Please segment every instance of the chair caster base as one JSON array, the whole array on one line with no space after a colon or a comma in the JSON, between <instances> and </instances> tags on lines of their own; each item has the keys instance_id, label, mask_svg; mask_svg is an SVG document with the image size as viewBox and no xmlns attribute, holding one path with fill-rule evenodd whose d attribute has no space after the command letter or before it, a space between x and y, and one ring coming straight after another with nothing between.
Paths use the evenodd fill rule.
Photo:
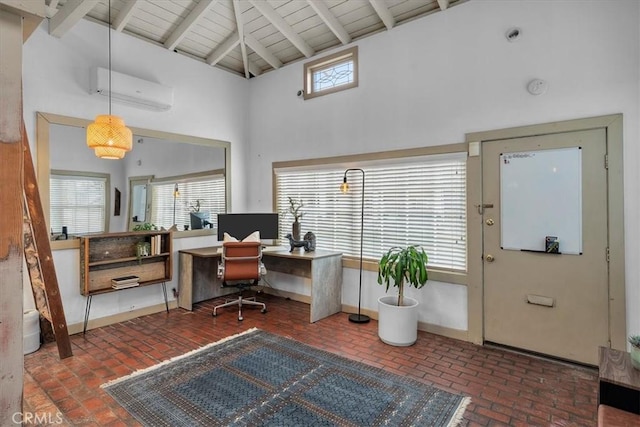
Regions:
<instances>
[{"instance_id":1,"label":"chair caster base","mask_svg":"<svg viewBox=\"0 0 640 427\"><path fill-rule=\"evenodd\" d=\"M238 317L238 321L243 321L243 317Z\"/></svg>"},{"instance_id":2,"label":"chair caster base","mask_svg":"<svg viewBox=\"0 0 640 427\"><path fill-rule=\"evenodd\" d=\"M264 314L268 311L266 309L262 309L261 312L262 313Z\"/></svg>"}]
</instances>

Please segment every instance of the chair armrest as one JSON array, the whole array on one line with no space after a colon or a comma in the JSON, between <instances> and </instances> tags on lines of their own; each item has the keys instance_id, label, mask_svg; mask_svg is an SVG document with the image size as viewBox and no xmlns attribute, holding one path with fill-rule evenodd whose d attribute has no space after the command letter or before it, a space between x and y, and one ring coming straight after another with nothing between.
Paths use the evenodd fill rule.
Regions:
<instances>
[{"instance_id":1,"label":"chair armrest","mask_svg":"<svg viewBox=\"0 0 640 427\"><path fill-rule=\"evenodd\" d=\"M260 262L260 276L265 276L267 274L267 270L264 264L265 263Z\"/></svg>"}]
</instances>

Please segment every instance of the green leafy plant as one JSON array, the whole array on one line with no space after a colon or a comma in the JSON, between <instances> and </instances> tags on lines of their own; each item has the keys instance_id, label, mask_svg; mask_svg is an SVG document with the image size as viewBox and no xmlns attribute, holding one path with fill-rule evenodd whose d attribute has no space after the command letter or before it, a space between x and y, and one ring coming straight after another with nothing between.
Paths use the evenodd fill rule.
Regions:
<instances>
[{"instance_id":1,"label":"green leafy plant","mask_svg":"<svg viewBox=\"0 0 640 427\"><path fill-rule=\"evenodd\" d=\"M190 208L192 212L199 212L201 208L201 202L204 200L200 199L196 199L196 200L194 203L190 204Z\"/></svg>"},{"instance_id":2,"label":"green leafy plant","mask_svg":"<svg viewBox=\"0 0 640 427\"><path fill-rule=\"evenodd\" d=\"M628 340L630 344L634 347L638 349L640 349L640 335L631 335L633 336L629 336Z\"/></svg>"},{"instance_id":3,"label":"green leafy plant","mask_svg":"<svg viewBox=\"0 0 640 427\"><path fill-rule=\"evenodd\" d=\"M288 212L293 216L294 220L294 222L299 222L300 218L301 220L305 212L302 209L304 205L301 199L297 199L297 200L291 197L288 197L289 205Z\"/></svg>"},{"instance_id":4,"label":"green leafy plant","mask_svg":"<svg viewBox=\"0 0 640 427\"><path fill-rule=\"evenodd\" d=\"M428 279L427 267L428 257L424 249L420 246L411 245L406 247L392 247L383 255L379 262L378 276L377 280L380 285L385 284L387 293L391 284L398 289L398 306L403 306L404 290L404 285L407 284L418 289L422 288L426 283Z\"/></svg>"},{"instance_id":5,"label":"green leafy plant","mask_svg":"<svg viewBox=\"0 0 640 427\"><path fill-rule=\"evenodd\" d=\"M151 223L142 223L144 224L139 224L134 227L133 230L134 231L150 231L157 230L157 226L155 224Z\"/></svg>"}]
</instances>

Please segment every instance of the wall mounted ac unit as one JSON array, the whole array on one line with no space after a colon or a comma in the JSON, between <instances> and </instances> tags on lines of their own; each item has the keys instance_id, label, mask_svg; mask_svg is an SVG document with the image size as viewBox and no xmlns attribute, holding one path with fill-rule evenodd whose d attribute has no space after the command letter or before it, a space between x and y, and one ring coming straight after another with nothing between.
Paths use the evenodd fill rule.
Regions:
<instances>
[{"instance_id":1,"label":"wall mounted ac unit","mask_svg":"<svg viewBox=\"0 0 640 427\"><path fill-rule=\"evenodd\" d=\"M135 107L155 111L167 111L172 107L173 101L173 88L124 74L112 71L111 74L111 94L112 100ZM109 70L99 67L92 70L90 93L109 96Z\"/></svg>"}]
</instances>

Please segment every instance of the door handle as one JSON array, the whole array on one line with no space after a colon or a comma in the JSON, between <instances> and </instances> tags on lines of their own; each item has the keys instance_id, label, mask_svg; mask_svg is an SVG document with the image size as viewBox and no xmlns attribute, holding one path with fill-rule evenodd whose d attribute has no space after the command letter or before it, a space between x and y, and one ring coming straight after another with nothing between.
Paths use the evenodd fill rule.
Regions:
<instances>
[{"instance_id":1,"label":"door handle","mask_svg":"<svg viewBox=\"0 0 640 427\"><path fill-rule=\"evenodd\" d=\"M484 213L484 209L487 208L492 208L495 206L492 204L483 204L481 205L475 205L477 209L479 215L481 215Z\"/></svg>"},{"instance_id":2,"label":"door handle","mask_svg":"<svg viewBox=\"0 0 640 427\"><path fill-rule=\"evenodd\" d=\"M493 255L489 254L488 253L485 257L486 261L489 262L493 262L495 259Z\"/></svg>"}]
</instances>

